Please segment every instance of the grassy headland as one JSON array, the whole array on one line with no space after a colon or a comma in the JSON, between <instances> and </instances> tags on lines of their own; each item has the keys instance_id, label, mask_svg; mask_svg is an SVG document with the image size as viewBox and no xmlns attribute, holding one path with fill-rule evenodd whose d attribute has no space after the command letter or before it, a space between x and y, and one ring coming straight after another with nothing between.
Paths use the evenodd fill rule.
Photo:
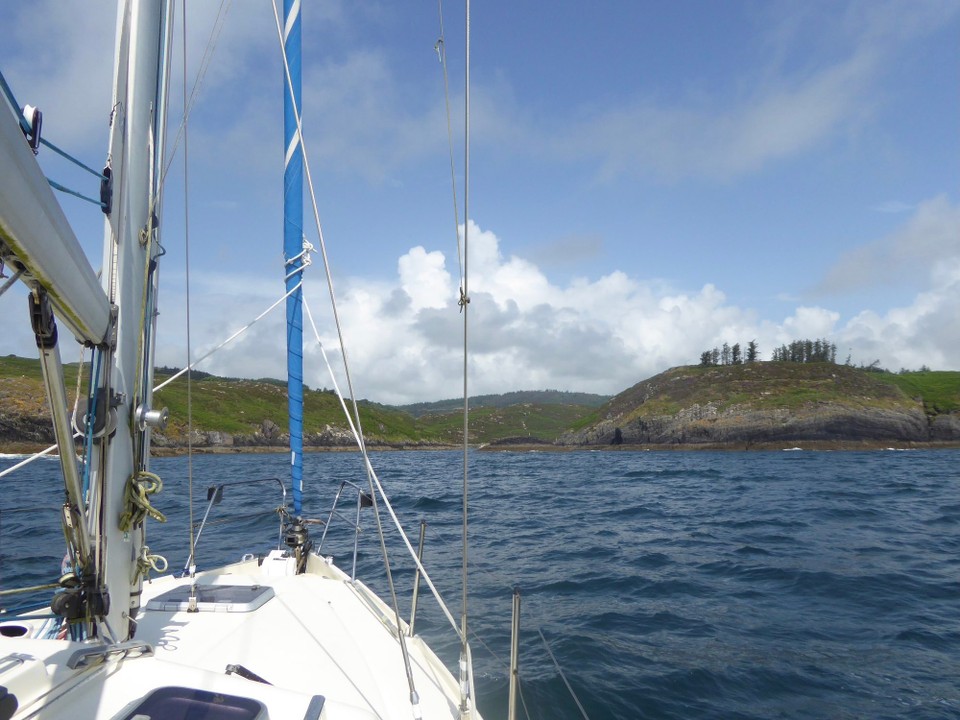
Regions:
<instances>
[{"instance_id":1,"label":"grassy headland","mask_svg":"<svg viewBox=\"0 0 960 720\"><path fill-rule=\"evenodd\" d=\"M826 363L761 362L717 367L688 366L673 368L611 397L551 391L490 395L471 399L470 443L509 447L522 443L560 443L566 446L609 445L619 428L625 444L684 447L763 445L764 437L775 443L790 437L828 442L906 440L960 440L960 371L931 371L891 374ZM213 450L282 449L287 431L286 383L271 379L232 379L194 372L192 385L193 445ZM458 401L448 400L396 408L362 400L358 410L371 447L449 447L462 443L463 424ZM0 360L0 451L42 447L52 440L38 361L8 355ZM339 400L331 391L307 390L304 395L304 435L307 448L351 447L352 442ZM182 377L156 394L154 406L170 408L170 421L166 431L155 435L154 448L173 452L187 442L187 385ZM76 392L78 369L75 364L64 366L70 395ZM174 370L157 370L157 384L170 376ZM85 392L85 378L80 379L81 393Z\"/></svg>"}]
</instances>

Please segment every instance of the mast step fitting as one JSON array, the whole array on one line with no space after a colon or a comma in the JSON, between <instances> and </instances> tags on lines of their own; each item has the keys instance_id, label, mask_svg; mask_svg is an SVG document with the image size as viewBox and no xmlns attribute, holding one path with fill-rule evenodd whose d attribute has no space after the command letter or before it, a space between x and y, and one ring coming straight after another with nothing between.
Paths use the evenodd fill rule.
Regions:
<instances>
[{"instance_id":1,"label":"mast step fitting","mask_svg":"<svg viewBox=\"0 0 960 720\"><path fill-rule=\"evenodd\" d=\"M307 559L309 553L313 546L312 542L309 538L309 533L304 521L300 518L296 518L288 523L284 528L284 543L293 551L296 561L296 573L301 574L305 571Z\"/></svg>"}]
</instances>

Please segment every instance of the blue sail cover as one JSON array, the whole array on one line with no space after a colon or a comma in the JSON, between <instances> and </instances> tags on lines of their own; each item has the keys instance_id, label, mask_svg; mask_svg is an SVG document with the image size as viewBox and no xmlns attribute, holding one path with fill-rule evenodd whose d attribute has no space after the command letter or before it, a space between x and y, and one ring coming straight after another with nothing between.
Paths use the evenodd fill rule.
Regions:
<instances>
[{"instance_id":1,"label":"blue sail cover","mask_svg":"<svg viewBox=\"0 0 960 720\"><path fill-rule=\"evenodd\" d=\"M289 71L289 85L285 71L284 84L284 136L285 158L284 185L284 256L286 260L286 292L296 287L302 278L303 227L303 162L302 147L297 121L301 108L301 43L300 0L284 0L284 50ZM302 293L299 288L286 299L287 334L288 402L293 512L300 515L302 506L303 386Z\"/></svg>"}]
</instances>

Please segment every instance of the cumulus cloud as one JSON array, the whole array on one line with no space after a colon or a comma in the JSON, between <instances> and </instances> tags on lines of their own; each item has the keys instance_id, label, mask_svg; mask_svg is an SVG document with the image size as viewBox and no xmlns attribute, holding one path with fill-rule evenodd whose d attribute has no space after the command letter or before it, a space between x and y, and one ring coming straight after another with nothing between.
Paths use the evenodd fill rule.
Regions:
<instances>
[{"instance_id":1,"label":"cumulus cloud","mask_svg":"<svg viewBox=\"0 0 960 720\"><path fill-rule=\"evenodd\" d=\"M915 369L923 365L936 369L956 369L957 359L960 355L960 258L955 249L952 255L937 259L930 264L926 289L919 293L909 305L892 309L885 313L866 310L853 317L841 330L840 337L844 347L849 347L862 356L860 362L868 363L878 359L882 366L895 370L901 368ZM959 223L954 232L960 232Z\"/></svg>"},{"instance_id":2,"label":"cumulus cloud","mask_svg":"<svg viewBox=\"0 0 960 720\"><path fill-rule=\"evenodd\" d=\"M878 358L887 367L949 367L959 355L960 209L944 196L912 206L890 201L875 208L880 211L910 213L900 230L841 259L818 287L818 297L776 319L730 303L720 284L678 287L617 271L559 282L549 276L557 256L570 260L597 251L597 238L555 235L565 239L542 254L515 255L492 230L471 224L470 307L471 393L548 388L614 393L670 366L696 362L703 349L757 339L766 358L773 347L803 337L828 337L866 363ZM514 96L508 76L474 88L475 126L482 141L512 153L530 153L592 164L607 176L638 172L669 178L743 176L818 145L853 127L870 111L872 86L900 47L938 26L956 3L860 3L868 23L855 12L831 31L833 46L820 66L781 62L781 50L730 96L681 97L669 104L632 96L544 120ZM337 289L347 348L359 396L386 402L432 400L459 394L462 344L457 260L424 242L400 256L394 278L340 277ZM386 53L359 40L343 43L332 59L307 58L309 106L325 109L306 119L312 156L320 164L380 183L426 151L423 143L446 137L443 107L436 95L413 92ZM35 82L19 99L43 104L52 138L94 142L102 153L110 95L90 88L108 88L114 16L104 3L64 5L47 0L21 11L14 5L0 9L13 40L0 53L4 70L17 90ZM260 7L233 13L216 49L220 58L203 82L204 100L231 111L212 128L199 108L190 150L197 163L216 158L216 171L232 180L242 173L254 179L277 162L275 148L261 139L276 130L276 110L255 98L264 84L275 99L279 63L273 50L272 12ZM192 290L193 358L203 354L281 295L280 282L265 282L251 270L248 275L196 274ZM283 376L283 311L280 307L203 365L204 370L233 377ZM157 363L182 366L186 360L183 295L168 272L162 298ZM889 311L865 311L845 321L824 299L900 281L917 292L913 300ZM19 306L0 317L4 351L32 355L35 351ZM341 360L318 271L307 296L332 361ZM200 4L202 17L191 22L190 54L198 57L214 23L215 5ZM316 347L307 342L308 384L330 387ZM335 30L348 23L349 3L327 3ZM57 121L67 112L72 123L58 138ZM794 53L803 32L782 40ZM216 203L243 204L243 199L221 197ZM17 295L10 292L1 302L11 308ZM44 16L42 33L30 24ZM35 57L24 50L37 41Z\"/></svg>"},{"instance_id":3,"label":"cumulus cloud","mask_svg":"<svg viewBox=\"0 0 960 720\"><path fill-rule=\"evenodd\" d=\"M835 310L813 305L800 306L781 319L760 318L755 311L730 304L722 290L710 283L698 289L680 289L614 272L595 279L579 278L562 285L552 281L532 262L506 252L496 234L470 223L471 265L469 317L470 391L474 394L548 388L614 394L671 366L696 363L702 351L727 343L758 341L762 357L768 359L773 348L796 339L827 338L836 343L841 360L852 350L854 363L878 361L885 367L952 369L960 352L960 252L930 265L927 286L910 303L883 313L865 310L845 322ZM398 259L396 277L384 282L353 276L337 281L338 308L357 396L394 404L457 397L462 389L463 316L458 308L459 285L456 261L435 250L416 245ZM191 291L192 358L200 358L282 296L282 283L252 276L205 273L194 279ZM201 370L234 377L281 377L285 376L284 304L199 366ZM157 364L182 367L186 362L185 311L182 278L168 271L161 296ZM346 390L342 359L321 273L316 267L306 297L340 388ZM304 317L306 382L313 387L333 387L306 313ZM29 332L4 319L5 351L33 355ZM920 210L911 223L923 225ZM14 302L12 292L3 301Z\"/></svg>"},{"instance_id":4,"label":"cumulus cloud","mask_svg":"<svg viewBox=\"0 0 960 720\"><path fill-rule=\"evenodd\" d=\"M960 261L938 262L928 287L908 305L882 314L866 310L844 323L839 312L820 306L800 306L780 320L760 319L754 311L730 304L722 290L710 284L695 290L680 290L616 272L594 279L580 278L563 285L552 282L537 266L520 257L505 254L498 236L471 223L470 338L471 393L549 388L613 394L671 366L698 362L701 351L727 343L757 341L766 359L773 348L796 339L826 337L836 342L841 358L852 348L855 362L879 361L889 368L929 366L948 369L960 350ZM461 391L462 317L459 311L456 267L439 251L416 246L400 257L395 281L372 283L361 278L347 278L337 293L357 394L389 404L454 397ZM266 339L267 328L282 338L280 313L255 336L211 364L212 371L243 375L282 374L282 348ZM320 309L323 291L315 286L309 295L326 349L335 361L340 359L329 313ZM332 383L320 369L307 373L310 385L330 387ZM269 287L255 282L258 303L268 305ZM308 345L307 356L319 361L319 349ZM223 300L232 292L222 286Z\"/></svg>"}]
</instances>

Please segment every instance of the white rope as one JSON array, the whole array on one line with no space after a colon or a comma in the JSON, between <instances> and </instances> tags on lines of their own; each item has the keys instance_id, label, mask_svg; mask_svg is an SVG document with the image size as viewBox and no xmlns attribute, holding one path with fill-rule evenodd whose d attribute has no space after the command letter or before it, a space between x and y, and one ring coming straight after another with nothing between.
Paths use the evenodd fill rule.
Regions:
<instances>
[{"instance_id":1,"label":"white rope","mask_svg":"<svg viewBox=\"0 0 960 720\"><path fill-rule=\"evenodd\" d=\"M58 446L54 444L41 451L34 454L14 465L0 472L0 478L4 477L27 465L32 463L40 458L52 453ZM73 435L73 439L77 439L83 435L78 432Z\"/></svg>"},{"instance_id":2,"label":"white rope","mask_svg":"<svg viewBox=\"0 0 960 720\"><path fill-rule=\"evenodd\" d=\"M285 294L248 324L241 328L213 349L154 388L153 392L157 392L168 385L191 369L195 368L199 364L217 352L246 331L282 303L302 286L302 281Z\"/></svg>"},{"instance_id":3,"label":"white rope","mask_svg":"<svg viewBox=\"0 0 960 720\"><path fill-rule=\"evenodd\" d=\"M285 261L285 267L294 266L294 269L284 276L286 281L292 277L303 272L308 267L313 263L310 254L315 248L306 238L303 238L303 251L299 254ZM301 259L303 260L302 264L294 265Z\"/></svg>"},{"instance_id":4,"label":"white rope","mask_svg":"<svg viewBox=\"0 0 960 720\"><path fill-rule=\"evenodd\" d=\"M57 449L57 445L55 444L47 448L30 456L19 463L0 472L0 478L12 473L18 469L27 465ZM73 408L73 414L76 418L81 389L82 375L84 363L85 349L82 348L79 363L76 393ZM82 433L77 432L73 436L74 439L81 437ZM20 275L18 274L14 279Z\"/></svg>"}]
</instances>

